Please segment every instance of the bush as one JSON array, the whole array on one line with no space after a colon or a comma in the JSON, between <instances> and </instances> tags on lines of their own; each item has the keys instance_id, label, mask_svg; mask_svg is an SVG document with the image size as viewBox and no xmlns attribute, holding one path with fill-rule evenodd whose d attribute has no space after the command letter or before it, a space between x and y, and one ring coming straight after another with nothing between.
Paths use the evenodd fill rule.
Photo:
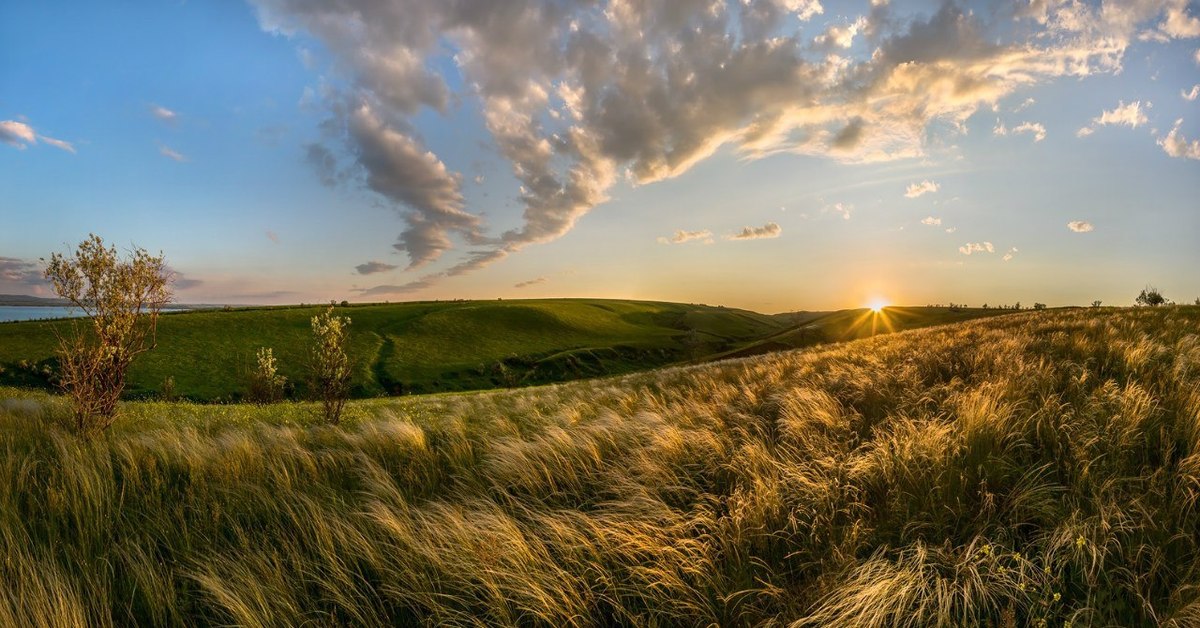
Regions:
<instances>
[{"instance_id":1,"label":"bush","mask_svg":"<svg viewBox=\"0 0 1200 628\"><path fill-rule=\"evenodd\" d=\"M1151 286L1146 286L1141 292L1135 300L1136 305L1150 306L1152 307L1162 305L1167 301L1158 289Z\"/></svg>"},{"instance_id":2,"label":"bush","mask_svg":"<svg viewBox=\"0 0 1200 628\"><path fill-rule=\"evenodd\" d=\"M322 403L324 417L329 423L337 424L348 395L351 371L349 358L346 349L350 319L334 315L334 306L330 307L325 313L312 318L313 344L310 357L310 374L313 390Z\"/></svg>"},{"instance_id":3,"label":"bush","mask_svg":"<svg viewBox=\"0 0 1200 628\"><path fill-rule=\"evenodd\" d=\"M250 378L249 397L251 401L261 404L273 403L282 399L287 380L285 376L278 373L278 365L272 348L265 347L258 349L256 355L256 367Z\"/></svg>"},{"instance_id":4,"label":"bush","mask_svg":"<svg viewBox=\"0 0 1200 628\"><path fill-rule=\"evenodd\" d=\"M154 348L158 316L162 308L171 301L171 277L162 255L152 256L143 249L135 248L127 259L121 259L115 247L106 248L101 238L92 233L69 257L56 253L52 254L45 273L56 293L86 314L86 324L75 323L68 334L59 336L60 384L72 402L74 427L82 434L104 431L114 422L129 366L137 355Z\"/></svg>"}]
</instances>

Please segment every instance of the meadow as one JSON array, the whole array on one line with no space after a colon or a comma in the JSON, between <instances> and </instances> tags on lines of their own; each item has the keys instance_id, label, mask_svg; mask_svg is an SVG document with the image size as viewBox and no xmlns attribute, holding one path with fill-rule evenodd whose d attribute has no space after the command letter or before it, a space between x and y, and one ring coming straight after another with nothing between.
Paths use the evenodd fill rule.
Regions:
<instances>
[{"instance_id":1,"label":"meadow","mask_svg":"<svg viewBox=\"0 0 1200 628\"><path fill-rule=\"evenodd\" d=\"M738 309L700 305L620 300L564 299L535 299L511 301L455 301L357 305L337 308L339 315L351 318L352 395L359 398L404 394L473 390L530 385L633 372L683 362L719 357L741 350L756 353L851 338L872 331L862 310L848 310L830 315L803 313L771 316ZM291 385L288 396L299 399L307 397L306 375L311 318L328 306L247 308L171 313L161 317L158 333L159 346L133 363L125 397L138 400L160 396L169 377L174 394L195 402L236 401L245 397L258 348L271 347ZM78 321L0 323L0 385L53 389L57 336ZM908 315L894 317L902 329L966 318L994 315L1001 310L913 308Z\"/></svg>"},{"instance_id":2,"label":"meadow","mask_svg":"<svg viewBox=\"0 0 1200 628\"><path fill-rule=\"evenodd\" d=\"M84 441L57 426L67 412L61 399L28 389L0 391L0 626L226 625L271 626L433 625L1195 626L1200 616L1200 306L1028 312L747 358L534 388L354 401L340 427L319 425L314 407L296 402L267 406L131 402L108 435Z\"/></svg>"}]
</instances>

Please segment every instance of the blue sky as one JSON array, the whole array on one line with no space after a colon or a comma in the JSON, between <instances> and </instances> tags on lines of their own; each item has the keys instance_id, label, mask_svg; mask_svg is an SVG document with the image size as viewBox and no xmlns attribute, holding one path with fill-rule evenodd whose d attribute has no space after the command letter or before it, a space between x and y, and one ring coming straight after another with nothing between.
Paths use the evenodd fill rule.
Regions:
<instances>
[{"instance_id":1,"label":"blue sky","mask_svg":"<svg viewBox=\"0 0 1200 628\"><path fill-rule=\"evenodd\" d=\"M183 302L285 303L306 301L591 296L717 303L769 312L856 306L878 296L896 303L1128 303L1147 282L1180 302L1200 298L1200 97L1200 6L1185 1L972 3L786 0L642 2L353 0L328 5L289 0L252 2L17 3L0 25L0 293L45 294L37 260L95 233L115 244L161 250L181 277L176 296Z\"/></svg>"}]
</instances>

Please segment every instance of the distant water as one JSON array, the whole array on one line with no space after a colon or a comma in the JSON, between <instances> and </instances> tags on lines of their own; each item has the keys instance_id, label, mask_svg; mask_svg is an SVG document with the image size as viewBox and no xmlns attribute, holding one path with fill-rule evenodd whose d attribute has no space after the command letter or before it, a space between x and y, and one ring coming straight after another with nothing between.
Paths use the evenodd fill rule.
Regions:
<instances>
[{"instance_id":1,"label":"distant water","mask_svg":"<svg viewBox=\"0 0 1200 628\"><path fill-rule=\"evenodd\" d=\"M76 308L57 306L0 306L0 322L58 318L83 316L82 311Z\"/></svg>"}]
</instances>

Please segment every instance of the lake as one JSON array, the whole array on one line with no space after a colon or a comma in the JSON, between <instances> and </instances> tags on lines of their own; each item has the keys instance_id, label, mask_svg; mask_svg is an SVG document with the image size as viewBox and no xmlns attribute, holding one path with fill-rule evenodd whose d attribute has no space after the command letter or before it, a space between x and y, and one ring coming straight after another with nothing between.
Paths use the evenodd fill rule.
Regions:
<instances>
[{"instance_id":1,"label":"lake","mask_svg":"<svg viewBox=\"0 0 1200 628\"><path fill-rule=\"evenodd\" d=\"M77 308L58 306L0 306L0 322L71 317L77 317L82 315L82 311Z\"/></svg>"}]
</instances>

